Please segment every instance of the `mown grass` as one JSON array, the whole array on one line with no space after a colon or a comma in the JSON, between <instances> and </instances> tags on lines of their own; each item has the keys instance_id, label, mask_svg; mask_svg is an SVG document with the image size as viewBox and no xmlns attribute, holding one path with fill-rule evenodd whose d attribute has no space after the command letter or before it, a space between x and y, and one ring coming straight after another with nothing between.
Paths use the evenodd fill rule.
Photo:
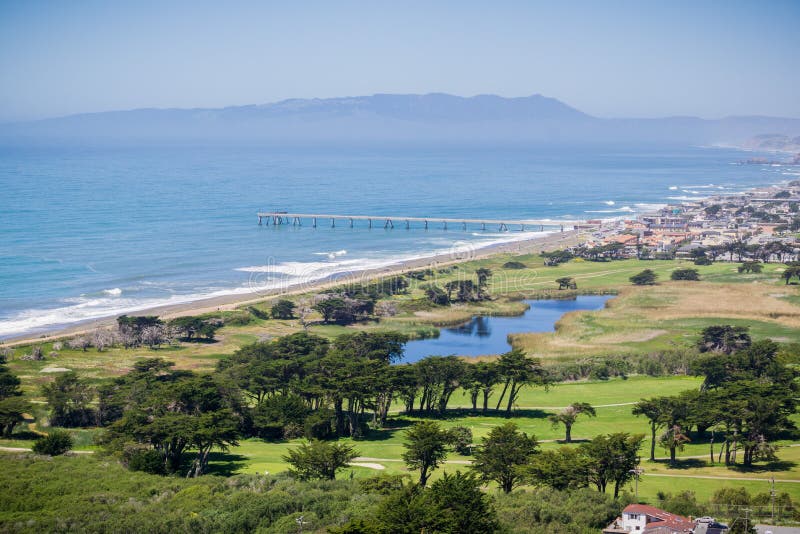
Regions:
<instances>
[{"instance_id":1,"label":"mown grass","mask_svg":"<svg viewBox=\"0 0 800 534\"><path fill-rule=\"evenodd\" d=\"M555 289L555 277L574 276L580 292L617 294L602 311L569 313L560 320L554 333L515 334L512 344L546 360L572 360L585 357L644 353L692 345L703 327L723 323L749 327L754 338L770 337L779 341L800 342L800 297L798 286L784 284L779 275L782 265L767 265L760 275L744 275L736 272L736 264L720 263L699 268L702 282L669 282L669 274L674 268L692 266L688 261L664 261L572 262L556 267L543 267L540 257L504 255L468 263L434 278L436 283L473 275L475 268L488 267L494 271L490 286L494 301L440 308L424 304L419 284L407 294L396 296L400 315L350 327L315 324L309 331L330 338L352 330L396 329L416 338L436 335L436 326L455 324L478 314L511 315L522 313L524 305L518 299L570 295ZM525 431L537 435L544 448L558 447L564 429L550 426L546 415L573 402L588 402L599 407L597 418L581 418L572 433L578 441L609 432L624 431L649 435L647 420L632 416L630 403L646 397L675 394L699 386L699 379L684 377L653 378L633 376L627 380L558 384L546 392L538 387L524 390L518 402L519 410L512 419ZM22 379L26 395L41 402L40 387L54 375L43 371L50 367L68 368L95 382L126 373L137 359L159 357L173 361L178 368L210 372L218 360L245 344L302 330L299 320L258 320L248 325L223 327L216 343L184 343L176 347L75 351L66 348L40 362L20 360L30 347L17 348L9 365ZM785 481L800 479L800 448L790 447L795 439L787 435L778 454L782 463L743 472L705 464L705 460L686 458L679 468L669 468L663 463L645 463L644 468L653 474L761 478L775 476L783 490L800 499L800 484ZM226 453L217 453L211 465L220 474L278 472L287 469L281 457L297 442L269 443L259 440L246 440ZM354 443L363 456L384 459L381 463L390 474L406 472L400 459L404 430L416 418L392 414L390 427ZM693 490L703 500L722 486L743 486L754 492L767 491L767 482L645 476L639 486L640 495L654 499L657 491ZM446 426L464 425L472 429L476 443L495 425L508 421L496 413L482 415L462 410L452 412L440 421ZM659 273L659 284L651 287L633 287L627 279L647 267ZM0 446L29 447L37 429L22 427L17 439L0 441ZM707 455L708 441L695 440L680 454L684 457ZM78 433L77 449L92 449L93 429ZM459 391L452 399L451 407L469 407L467 396ZM526 270L506 270L500 266L511 259L527 264ZM371 475L375 470L354 466L353 477ZM46 356L52 351L52 342L41 345ZM449 461L463 462L469 459L450 454ZM448 464L446 470L464 467L460 464ZM650 445L647 440L642 447L644 457Z\"/></svg>"}]
</instances>

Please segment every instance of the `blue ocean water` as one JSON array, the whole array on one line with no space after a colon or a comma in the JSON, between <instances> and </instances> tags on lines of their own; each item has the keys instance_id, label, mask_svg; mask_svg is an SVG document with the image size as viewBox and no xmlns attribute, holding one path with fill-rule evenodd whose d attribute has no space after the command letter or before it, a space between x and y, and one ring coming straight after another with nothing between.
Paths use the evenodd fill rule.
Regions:
<instances>
[{"instance_id":1,"label":"blue ocean water","mask_svg":"<svg viewBox=\"0 0 800 534\"><path fill-rule=\"evenodd\" d=\"M366 229L365 225L309 228L257 226L257 210L445 217L538 218L586 218L623 216L669 201L740 190L797 178L797 168L733 164L753 155L726 149L613 150L593 148L398 148L128 147L0 147L0 339L154 306L314 279L484 243L525 237L519 232L442 230Z\"/></svg>"},{"instance_id":2,"label":"blue ocean water","mask_svg":"<svg viewBox=\"0 0 800 534\"><path fill-rule=\"evenodd\" d=\"M475 356L500 354L511 350L508 335L523 332L552 332L555 328L555 324L565 313L581 310L598 310L603 308L606 301L612 297L608 295L587 295L569 299L525 300L530 307L521 316L503 317L494 317L476 316L464 324L453 328L442 328L438 337L433 338L409 341L405 346L403 362L408 363L417 361L430 355L444 356L453 354L461 356Z\"/></svg>"}]
</instances>

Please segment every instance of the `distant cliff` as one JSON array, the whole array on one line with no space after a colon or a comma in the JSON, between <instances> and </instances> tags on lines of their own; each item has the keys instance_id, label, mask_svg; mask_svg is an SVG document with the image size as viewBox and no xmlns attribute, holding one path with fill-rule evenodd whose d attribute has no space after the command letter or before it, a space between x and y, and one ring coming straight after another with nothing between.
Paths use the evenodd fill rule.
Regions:
<instances>
[{"instance_id":1,"label":"distant cliff","mask_svg":"<svg viewBox=\"0 0 800 534\"><path fill-rule=\"evenodd\" d=\"M778 134L761 134L748 139L742 146L749 149L764 151L772 151L796 154L796 158L800 156L800 136L793 136Z\"/></svg>"},{"instance_id":2,"label":"distant cliff","mask_svg":"<svg viewBox=\"0 0 800 534\"><path fill-rule=\"evenodd\" d=\"M624 143L692 145L701 144L722 144L741 145L757 135L769 132L795 140L800 134L800 119L748 116L709 120L692 117L673 117L657 119L605 119L590 116L555 99L539 95L517 98L483 95L467 98L444 94L408 95L379 94L370 96L323 99L293 99L270 104L208 109L143 109L83 114L44 120L0 125L0 142L12 143L64 141L145 142L364 143L368 142L437 143Z\"/></svg>"}]
</instances>

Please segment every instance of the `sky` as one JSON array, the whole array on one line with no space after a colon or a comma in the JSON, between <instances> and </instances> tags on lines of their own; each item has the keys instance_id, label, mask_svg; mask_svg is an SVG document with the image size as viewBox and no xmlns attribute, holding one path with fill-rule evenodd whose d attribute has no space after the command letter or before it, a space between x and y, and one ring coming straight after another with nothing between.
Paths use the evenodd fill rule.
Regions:
<instances>
[{"instance_id":1,"label":"sky","mask_svg":"<svg viewBox=\"0 0 800 534\"><path fill-rule=\"evenodd\" d=\"M495 94L505 96L547 95L598 117L651 117L690 115L709 118L757 114L800 118L800 1L678 0L521 2L509 1L296 1L84 1L0 0L0 121L26 120L79 113L148 107L216 107L266 103L289 98L317 98L392 93L444 92L458 95Z\"/></svg>"}]
</instances>

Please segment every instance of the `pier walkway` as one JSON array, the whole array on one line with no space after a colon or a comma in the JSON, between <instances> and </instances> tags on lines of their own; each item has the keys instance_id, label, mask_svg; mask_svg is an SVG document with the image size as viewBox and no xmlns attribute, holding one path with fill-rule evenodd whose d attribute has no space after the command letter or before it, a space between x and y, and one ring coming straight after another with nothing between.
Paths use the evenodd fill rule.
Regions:
<instances>
[{"instance_id":1,"label":"pier walkway","mask_svg":"<svg viewBox=\"0 0 800 534\"><path fill-rule=\"evenodd\" d=\"M549 228L571 229L578 225L586 225L586 221L542 219L512 220L468 218L413 217L399 216L322 214L294 213L275 211L277 212L258 212L258 225L262 224L279 226L283 225L302 226L304 220L309 222L312 227L317 228L319 220L330 221L330 227L335 228L337 221L342 222L353 229L355 221L367 221L368 228L382 225L384 229L393 229L396 223L410 229L412 223L418 223L426 230L432 225L441 225L442 230L447 230L449 225L456 227L460 226L462 230L467 230L468 225L478 226L482 230L487 230L487 226L494 227L499 231L508 231L512 228L516 228L520 231Z\"/></svg>"}]
</instances>

